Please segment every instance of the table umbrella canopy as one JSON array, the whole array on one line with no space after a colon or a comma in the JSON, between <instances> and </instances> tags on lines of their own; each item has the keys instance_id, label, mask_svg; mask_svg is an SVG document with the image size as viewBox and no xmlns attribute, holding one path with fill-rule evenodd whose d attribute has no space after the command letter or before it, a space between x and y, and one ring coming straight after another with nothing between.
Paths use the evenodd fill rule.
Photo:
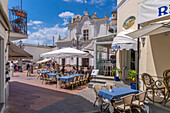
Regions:
<instances>
[{"instance_id":1,"label":"table umbrella canopy","mask_svg":"<svg viewBox=\"0 0 170 113\"><path fill-rule=\"evenodd\" d=\"M87 57L85 58L93 56L89 53L85 53L87 52L82 51L72 48L62 48L64 49L55 50L50 52L44 53L39 56L44 57L51 57L62 58L66 58L71 57L69 58L74 57L81 57L82 58Z\"/></svg>"},{"instance_id":2,"label":"table umbrella canopy","mask_svg":"<svg viewBox=\"0 0 170 113\"><path fill-rule=\"evenodd\" d=\"M50 61L52 59L46 59L46 58L42 60L35 63L41 64L39 63L44 63Z\"/></svg>"}]
</instances>

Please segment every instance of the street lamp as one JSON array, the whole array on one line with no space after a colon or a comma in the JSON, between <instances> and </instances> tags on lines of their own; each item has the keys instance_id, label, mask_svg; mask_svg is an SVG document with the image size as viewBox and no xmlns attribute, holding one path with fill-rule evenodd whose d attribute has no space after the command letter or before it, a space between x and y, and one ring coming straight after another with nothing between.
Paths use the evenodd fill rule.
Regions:
<instances>
[{"instance_id":1,"label":"street lamp","mask_svg":"<svg viewBox=\"0 0 170 113\"><path fill-rule=\"evenodd\" d=\"M79 49L79 46L82 46L83 45L83 38L80 38L80 33L79 32L76 33L76 39L74 38L72 39L72 43L74 47L76 46L77 49ZM77 56L77 72L78 72L78 64L79 64L79 60ZM79 38L80 38L80 39Z\"/></svg>"}]
</instances>

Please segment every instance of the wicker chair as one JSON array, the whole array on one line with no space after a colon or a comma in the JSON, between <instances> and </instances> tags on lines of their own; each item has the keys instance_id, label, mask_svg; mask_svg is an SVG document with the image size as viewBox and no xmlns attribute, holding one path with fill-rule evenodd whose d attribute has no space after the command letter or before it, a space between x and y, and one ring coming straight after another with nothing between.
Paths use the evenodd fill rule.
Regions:
<instances>
[{"instance_id":1,"label":"wicker chair","mask_svg":"<svg viewBox=\"0 0 170 113\"><path fill-rule=\"evenodd\" d=\"M81 86L81 80L80 82L81 78L81 75L79 75L77 79L76 84Z\"/></svg>"},{"instance_id":2,"label":"wicker chair","mask_svg":"<svg viewBox=\"0 0 170 113\"><path fill-rule=\"evenodd\" d=\"M144 103L146 96L146 92L143 92L139 93L135 95L136 98L137 99L132 102L132 105L137 107L138 109L139 107L139 112L141 112L141 107L143 107L145 112L147 112L145 106L144 107Z\"/></svg>"},{"instance_id":3,"label":"wicker chair","mask_svg":"<svg viewBox=\"0 0 170 113\"><path fill-rule=\"evenodd\" d=\"M90 73L87 73L85 78L84 81L86 83L87 83L89 79Z\"/></svg>"},{"instance_id":4,"label":"wicker chair","mask_svg":"<svg viewBox=\"0 0 170 113\"><path fill-rule=\"evenodd\" d=\"M37 75L38 73L37 80L40 76L41 78L41 74L39 74L40 70L37 70Z\"/></svg>"},{"instance_id":5,"label":"wicker chair","mask_svg":"<svg viewBox=\"0 0 170 113\"><path fill-rule=\"evenodd\" d=\"M56 88L58 84L58 81L57 81L60 76L58 74L55 76L56 82Z\"/></svg>"},{"instance_id":6,"label":"wicker chair","mask_svg":"<svg viewBox=\"0 0 170 113\"><path fill-rule=\"evenodd\" d=\"M121 105L120 103L116 104L115 103L115 107L119 112L123 111L123 113L125 113L125 111L130 110L130 113L132 113L131 108L134 95L135 94L130 94L132 95L128 95L120 98L123 100Z\"/></svg>"},{"instance_id":7,"label":"wicker chair","mask_svg":"<svg viewBox=\"0 0 170 113\"><path fill-rule=\"evenodd\" d=\"M93 84L92 89L94 90L96 97L95 101L94 102L93 106L95 106L96 103L99 98L98 95L99 90L102 90L104 86L104 84L99 84L95 83L97 84Z\"/></svg>"},{"instance_id":8,"label":"wicker chair","mask_svg":"<svg viewBox=\"0 0 170 113\"><path fill-rule=\"evenodd\" d=\"M80 81L82 85L85 81L86 79L86 74L85 74L81 77Z\"/></svg>"},{"instance_id":9,"label":"wicker chair","mask_svg":"<svg viewBox=\"0 0 170 113\"><path fill-rule=\"evenodd\" d=\"M158 87L155 85L156 83L151 76L152 75L146 74L148 73L143 73L141 76L143 81L146 88L146 90L147 94L150 89L152 92L152 98L153 99L149 98L149 96L147 96L149 100L150 99L152 102L153 100L153 104L154 102L155 92L159 90L163 90L163 94L165 91L165 87Z\"/></svg>"},{"instance_id":10,"label":"wicker chair","mask_svg":"<svg viewBox=\"0 0 170 113\"><path fill-rule=\"evenodd\" d=\"M71 82L68 83L72 86L72 91L74 86L75 86L76 88L77 84L76 82L78 77L76 75Z\"/></svg>"},{"instance_id":11,"label":"wicker chair","mask_svg":"<svg viewBox=\"0 0 170 113\"><path fill-rule=\"evenodd\" d=\"M54 77L51 77L47 74L45 74L45 80L46 82L50 82L54 81Z\"/></svg>"},{"instance_id":12,"label":"wicker chair","mask_svg":"<svg viewBox=\"0 0 170 113\"><path fill-rule=\"evenodd\" d=\"M167 90L165 94L165 99L164 106L166 104L170 96L170 76L165 76L164 80L163 81L165 86Z\"/></svg>"}]
</instances>

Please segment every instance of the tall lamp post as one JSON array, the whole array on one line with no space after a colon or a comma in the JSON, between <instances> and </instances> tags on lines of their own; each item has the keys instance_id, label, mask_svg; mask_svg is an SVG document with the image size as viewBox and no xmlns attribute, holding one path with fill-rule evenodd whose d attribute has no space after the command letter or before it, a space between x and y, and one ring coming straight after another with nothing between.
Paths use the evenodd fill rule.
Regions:
<instances>
[{"instance_id":1,"label":"tall lamp post","mask_svg":"<svg viewBox=\"0 0 170 113\"><path fill-rule=\"evenodd\" d=\"M80 33L78 32L76 33L76 39L74 38L72 39L72 43L74 47L76 46L77 49L79 49L79 46L82 46L83 45L83 39L82 38L80 38ZM78 71L78 65L79 65L79 58L77 57L77 71ZM80 39L79 38L80 38Z\"/></svg>"}]
</instances>

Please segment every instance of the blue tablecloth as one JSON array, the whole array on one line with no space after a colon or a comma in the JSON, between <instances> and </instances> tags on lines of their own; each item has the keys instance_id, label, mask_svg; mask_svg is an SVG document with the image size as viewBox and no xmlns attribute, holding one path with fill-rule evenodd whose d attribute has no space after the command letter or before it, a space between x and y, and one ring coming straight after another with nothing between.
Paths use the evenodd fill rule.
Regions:
<instances>
[{"instance_id":1,"label":"blue tablecloth","mask_svg":"<svg viewBox=\"0 0 170 113\"><path fill-rule=\"evenodd\" d=\"M121 97L125 96L129 94L136 94L140 92L137 90L127 88L123 87L116 87L118 88L113 88L113 92L110 92L109 89L99 90L98 95L98 96L108 99L108 100L117 99Z\"/></svg>"},{"instance_id":2,"label":"blue tablecloth","mask_svg":"<svg viewBox=\"0 0 170 113\"><path fill-rule=\"evenodd\" d=\"M55 79L56 75L58 75L60 76L62 74L58 73L46 73L50 76L48 77L54 77Z\"/></svg>"},{"instance_id":3,"label":"blue tablecloth","mask_svg":"<svg viewBox=\"0 0 170 113\"><path fill-rule=\"evenodd\" d=\"M91 71L85 71L85 73L91 73Z\"/></svg>"},{"instance_id":4,"label":"blue tablecloth","mask_svg":"<svg viewBox=\"0 0 170 113\"><path fill-rule=\"evenodd\" d=\"M64 81L68 83L69 81L73 81L72 80L75 76L79 76L79 75L83 76L85 74L71 74L73 75L60 77L59 76L58 81Z\"/></svg>"},{"instance_id":5,"label":"blue tablecloth","mask_svg":"<svg viewBox=\"0 0 170 113\"><path fill-rule=\"evenodd\" d=\"M43 74L51 72L49 71L41 71L37 73L42 74Z\"/></svg>"},{"instance_id":6,"label":"blue tablecloth","mask_svg":"<svg viewBox=\"0 0 170 113\"><path fill-rule=\"evenodd\" d=\"M72 71L66 71L63 73L70 73Z\"/></svg>"}]
</instances>

